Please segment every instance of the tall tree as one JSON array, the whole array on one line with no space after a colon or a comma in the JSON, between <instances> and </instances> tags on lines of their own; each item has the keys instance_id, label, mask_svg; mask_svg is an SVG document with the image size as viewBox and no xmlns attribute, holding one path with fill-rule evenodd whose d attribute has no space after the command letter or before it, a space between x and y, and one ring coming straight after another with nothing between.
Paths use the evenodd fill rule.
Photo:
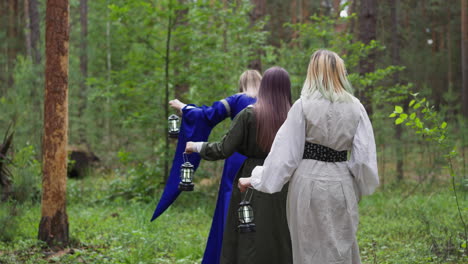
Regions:
<instances>
[{"instance_id":1,"label":"tall tree","mask_svg":"<svg viewBox=\"0 0 468 264\"><path fill-rule=\"evenodd\" d=\"M462 57L461 55L462 63L461 61L462 73L462 103L461 101L462 108L462 112L465 117L468 118L468 12L467 8L468 8L467 0L461 0L461 49Z\"/></svg>"},{"instance_id":2,"label":"tall tree","mask_svg":"<svg viewBox=\"0 0 468 264\"><path fill-rule=\"evenodd\" d=\"M391 60L393 65L401 65L400 51L401 43L400 45L399 22L399 16L398 12L399 8L399 0L389 0L390 13L391 19L391 45L390 43L391 51ZM403 169L404 163L403 150L401 142L402 136L402 126L398 125L399 126L395 126L395 136L398 143L396 144L397 160L396 166L397 176L398 181L404 179L404 173ZM400 77L398 72L395 72L393 76L393 80L396 84L400 82Z\"/></svg>"},{"instance_id":3,"label":"tall tree","mask_svg":"<svg viewBox=\"0 0 468 264\"><path fill-rule=\"evenodd\" d=\"M265 16L266 12L266 0L252 0L252 5L253 3L254 7L251 14L251 24L255 24L256 22ZM261 72L262 70L261 56L262 52L260 51L261 52L256 52L255 58L249 63L248 68L253 69L255 69Z\"/></svg>"},{"instance_id":4,"label":"tall tree","mask_svg":"<svg viewBox=\"0 0 468 264\"><path fill-rule=\"evenodd\" d=\"M24 6L23 4L24 10L25 25L26 30L24 30L26 47L27 55L28 57L32 57L31 52L31 47L30 28L29 8L29 2L28 0L24 0Z\"/></svg>"},{"instance_id":5,"label":"tall tree","mask_svg":"<svg viewBox=\"0 0 468 264\"><path fill-rule=\"evenodd\" d=\"M112 36L111 31L111 22L109 4L109 0L106 0L106 58L106 77L107 82L106 89L106 93L109 94L110 92L110 88L112 80L112 53L111 40ZM105 112L106 112L105 117L105 134L106 140L105 140L107 144L112 145L110 118L111 118L110 113L111 104L109 95L106 97Z\"/></svg>"},{"instance_id":6,"label":"tall tree","mask_svg":"<svg viewBox=\"0 0 468 264\"><path fill-rule=\"evenodd\" d=\"M43 154L43 172L42 217L40 222L38 238L47 242L49 246L56 245L67 246L69 239L69 232L68 217L66 213L66 189L67 161L68 95L69 17L69 0L47 0L46 15L46 57L45 80L44 119Z\"/></svg>"},{"instance_id":7,"label":"tall tree","mask_svg":"<svg viewBox=\"0 0 468 264\"><path fill-rule=\"evenodd\" d=\"M175 30L177 30L179 34L175 34L174 39L174 50L176 54L184 54L187 56L178 56L184 58L184 61L180 63L176 63L179 67L174 67L174 75L177 79L174 86L175 93L175 98L180 99L185 102L184 96L186 95L189 90L189 86L186 80L181 76L185 76L184 75L181 70L182 69L186 70L190 67L189 60L185 59L190 57L187 50L187 45L183 45L189 41L188 36L190 35L186 30L189 28L187 16L189 9L186 3L186 0L178 0L178 8L176 12Z\"/></svg>"},{"instance_id":8,"label":"tall tree","mask_svg":"<svg viewBox=\"0 0 468 264\"><path fill-rule=\"evenodd\" d=\"M83 119L84 112L86 108L87 96L87 91L86 80L88 76L88 65L87 46L88 24L88 0L80 0L80 23L81 27L80 38L80 70L81 74L80 89L80 101L78 109L78 116L82 121ZM83 124L79 125L78 135L80 144L86 144L86 139L85 130L86 126Z\"/></svg>"},{"instance_id":9,"label":"tall tree","mask_svg":"<svg viewBox=\"0 0 468 264\"><path fill-rule=\"evenodd\" d=\"M372 40L376 40L377 3L377 1L373 0L361 0L360 4L359 19L359 40L365 44L369 44ZM371 72L375 71L375 61L376 55L374 51L371 51L368 55L368 57L360 60L360 65L359 69L361 76ZM371 90L373 88L368 86L369 87L361 87L358 91L358 95L363 104L368 112L369 116L372 116L372 108L370 95L367 91Z\"/></svg>"},{"instance_id":10,"label":"tall tree","mask_svg":"<svg viewBox=\"0 0 468 264\"><path fill-rule=\"evenodd\" d=\"M41 59L41 55L39 50L40 36L40 21L39 17L38 4L37 0L27 0L28 2L29 20L30 38L31 48L31 53L33 61L36 65L40 64Z\"/></svg>"},{"instance_id":11,"label":"tall tree","mask_svg":"<svg viewBox=\"0 0 468 264\"><path fill-rule=\"evenodd\" d=\"M39 47L40 39L40 30L38 4L37 0L24 0L24 5L26 26L27 30L25 30L26 34L26 43L28 54L32 61L34 66L33 71L38 74L43 70L39 66L41 63L41 56ZM31 86L30 93L32 100L32 104L31 108L32 112L32 115L35 115L34 119L39 123L42 118L42 113L41 100L39 97L40 79L41 78L32 80ZM43 132L39 130L34 130L34 138L39 140Z\"/></svg>"},{"instance_id":12,"label":"tall tree","mask_svg":"<svg viewBox=\"0 0 468 264\"><path fill-rule=\"evenodd\" d=\"M168 9L169 15L168 13L167 29L166 34L165 57L165 95L164 106L165 116L168 117L169 115L169 104L168 106L169 98L169 89L170 75L169 77L170 70L171 54L170 52L172 33L174 22L174 18L172 13L173 11L173 4L171 0L169 2ZM166 134L165 141L165 145L164 168L164 182L166 182L169 177L169 138ZM168 131L168 125L166 121L166 131Z\"/></svg>"},{"instance_id":13,"label":"tall tree","mask_svg":"<svg viewBox=\"0 0 468 264\"><path fill-rule=\"evenodd\" d=\"M7 28L8 26L7 33L7 71L8 77L7 84L9 87L13 85L13 73L14 63L17 54L19 50L20 44L19 46L20 40L19 27L18 23L19 19L18 19L20 15L19 12L18 0L8 0L8 21Z\"/></svg>"},{"instance_id":14,"label":"tall tree","mask_svg":"<svg viewBox=\"0 0 468 264\"><path fill-rule=\"evenodd\" d=\"M294 26L297 22L297 0L291 0L291 22ZM295 40L297 37L297 31L294 27L292 34L292 40ZM295 42L291 42L292 44Z\"/></svg>"}]
</instances>

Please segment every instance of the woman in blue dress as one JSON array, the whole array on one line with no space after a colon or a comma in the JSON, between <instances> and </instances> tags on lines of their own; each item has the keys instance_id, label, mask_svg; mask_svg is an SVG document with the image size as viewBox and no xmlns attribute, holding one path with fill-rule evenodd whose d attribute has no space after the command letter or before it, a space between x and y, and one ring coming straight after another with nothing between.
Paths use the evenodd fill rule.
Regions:
<instances>
[{"instance_id":1,"label":"woman in blue dress","mask_svg":"<svg viewBox=\"0 0 468 264\"><path fill-rule=\"evenodd\" d=\"M177 147L169 179L163 194L151 220L153 220L163 213L176 198L180 192L176 189L179 181L179 172L182 161L182 155L187 141L206 141L213 127L228 117L232 119L247 106L255 103L258 90L261 80L261 76L259 72L254 70L247 70L240 76L239 83L239 93L213 103L212 106L198 106L191 104L185 104L176 99L169 101L170 106L179 112L182 116L182 120ZM218 264L220 259L225 221L229 205L232 189L232 185L237 172L245 160L245 156L235 152L233 155L226 159L224 166L220 184L217 202L209 235L203 259L202 264ZM197 168L200 161L199 154L193 154L189 156L190 162Z\"/></svg>"}]
</instances>

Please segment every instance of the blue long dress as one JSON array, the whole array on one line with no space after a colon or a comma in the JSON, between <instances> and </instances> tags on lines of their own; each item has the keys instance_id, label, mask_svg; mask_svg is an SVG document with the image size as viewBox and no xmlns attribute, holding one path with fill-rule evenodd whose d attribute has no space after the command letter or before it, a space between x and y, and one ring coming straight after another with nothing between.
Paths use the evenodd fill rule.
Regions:
<instances>
[{"instance_id":1,"label":"blue long dress","mask_svg":"<svg viewBox=\"0 0 468 264\"><path fill-rule=\"evenodd\" d=\"M198 107L194 105L188 105L182 109L183 114L177 146L169 177L162 195L152 217L151 222L159 216L174 202L180 193L178 186L180 179L180 168L183 162L183 154L187 141L207 141L209 135L213 127L228 117L232 119L241 111L249 105L255 103L256 99L243 94L236 94L216 102L211 107L205 106ZM245 156L235 153L225 161L221 180L216 207L203 259L202 264L218 264L220 259L225 221L229 205L232 189L232 185L238 170L245 160ZM198 153L188 155L189 160L194 166L196 170L200 162L200 157Z\"/></svg>"}]
</instances>

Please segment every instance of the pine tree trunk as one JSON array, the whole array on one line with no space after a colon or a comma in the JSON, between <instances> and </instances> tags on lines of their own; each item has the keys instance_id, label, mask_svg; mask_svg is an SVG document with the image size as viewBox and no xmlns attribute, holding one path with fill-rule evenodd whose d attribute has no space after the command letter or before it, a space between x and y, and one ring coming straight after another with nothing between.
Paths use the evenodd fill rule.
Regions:
<instances>
[{"instance_id":1,"label":"pine tree trunk","mask_svg":"<svg viewBox=\"0 0 468 264\"><path fill-rule=\"evenodd\" d=\"M25 39L26 53L29 58L32 58L31 36L30 31L30 24L29 5L29 0L24 0L24 6L23 4L24 10L25 30L24 29Z\"/></svg>"},{"instance_id":2,"label":"pine tree trunk","mask_svg":"<svg viewBox=\"0 0 468 264\"><path fill-rule=\"evenodd\" d=\"M111 37L111 28L109 12L109 8L107 7L106 10L106 65L107 71L106 69L107 80L106 93L108 94L110 93L110 89L112 78L111 71L112 73L112 60ZM110 96L106 96L105 113L105 118L104 122L105 130L105 141L108 146L112 146L111 128L110 121L111 116L110 115ZM106 6L110 6L109 5L109 0L106 0Z\"/></svg>"},{"instance_id":3,"label":"pine tree trunk","mask_svg":"<svg viewBox=\"0 0 468 264\"><path fill-rule=\"evenodd\" d=\"M297 0L291 0L291 22L294 26L297 22ZM295 29L293 29L292 36L292 40L295 40L297 37L297 30ZM294 45L294 42L290 42L293 43Z\"/></svg>"},{"instance_id":4,"label":"pine tree trunk","mask_svg":"<svg viewBox=\"0 0 468 264\"><path fill-rule=\"evenodd\" d=\"M468 118L468 12L467 8L468 8L467 0L461 0L461 36L462 34L461 41L461 49L462 57L461 55L462 64L461 62L462 72L462 112L465 118Z\"/></svg>"},{"instance_id":5,"label":"pine tree trunk","mask_svg":"<svg viewBox=\"0 0 468 264\"><path fill-rule=\"evenodd\" d=\"M391 15L391 53L392 65L401 65L400 50L399 22L398 8L399 6L399 0L389 0L390 11ZM403 169L404 163L404 151L402 147L403 146L402 137L402 126L400 125L395 126L396 150L396 155L397 161L396 166L397 180L401 181L404 177L404 173ZM400 83L400 77L397 71L393 76L394 83Z\"/></svg>"},{"instance_id":6,"label":"pine tree trunk","mask_svg":"<svg viewBox=\"0 0 468 264\"><path fill-rule=\"evenodd\" d=\"M170 78L169 74L170 70L170 50L172 33L173 21L172 14L170 14L168 18L167 27L166 43L165 64L165 98L164 103L165 101L164 109L166 119L169 115L169 107L168 103L169 99L169 86ZM169 175L169 152L170 154L169 145L169 138L166 133L165 141L165 145L164 168L164 182L167 182ZM173 13L172 12L172 6L170 1L169 6L169 12ZM165 131L167 134L168 128L168 124L166 121L166 127Z\"/></svg>"},{"instance_id":7,"label":"pine tree trunk","mask_svg":"<svg viewBox=\"0 0 468 264\"><path fill-rule=\"evenodd\" d=\"M340 6L341 0L333 0L333 6L334 12L333 16L336 17L340 17Z\"/></svg>"},{"instance_id":8,"label":"pine tree trunk","mask_svg":"<svg viewBox=\"0 0 468 264\"><path fill-rule=\"evenodd\" d=\"M87 45L88 23L88 0L80 0L80 22L81 26L80 39L80 70L81 74L80 91L80 103L78 109L78 117L83 121L84 112L86 108L87 96L87 90L86 81L88 74L88 66ZM78 135L80 144L86 144L86 127L84 123L80 123L79 126Z\"/></svg>"},{"instance_id":9,"label":"pine tree trunk","mask_svg":"<svg viewBox=\"0 0 468 264\"><path fill-rule=\"evenodd\" d=\"M359 15L359 39L362 43L367 44L376 39L377 2L373 0L361 0L361 3ZM375 52L370 52L368 57L360 61L360 74L364 75L367 73L373 72L375 69L375 60L376 56ZM370 95L370 91L372 91L372 87L362 87L358 92L358 97L362 102L368 113L371 118L372 115L372 108Z\"/></svg>"},{"instance_id":10,"label":"pine tree trunk","mask_svg":"<svg viewBox=\"0 0 468 264\"><path fill-rule=\"evenodd\" d=\"M447 72L448 86L450 90L453 86L453 78L452 71L453 73L452 66L452 47L451 30L451 26L450 26L452 14L451 13L450 5L447 5L447 23L446 27L447 37Z\"/></svg>"},{"instance_id":11,"label":"pine tree trunk","mask_svg":"<svg viewBox=\"0 0 468 264\"><path fill-rule=\"evenodd\" d=\"M68 113L68 78L69 22L69 0L47 0L46 17L46 58L45 81L44 122L43 153L43 174L42 217L40 222L38 238L46 242L50 246L56 245L62 247L68 246L69 234L68 218L66 212L67 147Z\"/></svg>"},{"instance_id":12,"label":"pine tree trunk","mask_svg":"<svg viewBox=\"0 0 468 264\"><path fill-rule=\"evenodd\" d=\"M10 87L12 86L14 81L13 76L14 62L16 58L16 55L18 51L18 38L17 21L18 13L18 0L8 0L8 22L7 27L8 25L7 34L7 72L8 76L7 82L7 86Z\"/></svg>"},{"instance_id":13,"label":"pine tree trunk","mask_svg":"<svg viewBox=\"0 0 468 264\"><path fill-rule=\"evenodd\" d=\"M189 61L185 60L180 66L174 68L174 74L177 81L174 86L175 90L174 89L175 98L182 100L184 102L186 101L184 97L189 90L189 86L185 79L181 78L181 74L180 70L182 67L186 69L190 67ZM175 25L176 28L180 27L184 28L189 26L186 17L188 13L189 9L185 6L186 4L186 0L178 0L180 8L176 12L176 16L177 22ZM176 34L174 41L174 50L176 54L186 55L182 57L190 58L190 55L182 49L181 45L185 44L183 39L187 36L181 36L182 40L178 38Z\"/></svg>"},{"instance_id":14,"label":"pine tree trunk","mask_svg":"<svg viewBox=\"0 0 468 264\"><path fill-rule=\"evenodd\" d=\"M28 0L29 6L28 11L29 9L29 23L30 31L31 49L31 53L34 65L35 64L36 65L40 64L41 60L41 56L39 48L40 38L40 22L39 17L38 4L37 0Z\"/></svg>"},{"instance_id":15,"label":"pine tree trunk","mask_svg":"<svg viewBox=\"0 0 468 264\"><path fill-rule=\"evenodd\" d=\"M252 0L252 4L254 5L251 16L251 24L255 23L260 19L264 17L266 13L266 0ZM262 72L262 67L261 56L262 52L260 51L255 53L257 54L256 58L255 58L249 63L248 68L257 70L261 72Z\"/></svg>"},{"instance_id":16,"label":"pine tree trunk","mask_svg":"<svg viewBox=\"0 0 468 264\"><path fill-rule=\"evenodd\" d=\"M302 0L302 4L301 9L302 13L301 14L302 19L302 23L309 21L310 13L309 7L310 9L310 7L308 3L308 0Z\"/></svg>"}]
</instances>

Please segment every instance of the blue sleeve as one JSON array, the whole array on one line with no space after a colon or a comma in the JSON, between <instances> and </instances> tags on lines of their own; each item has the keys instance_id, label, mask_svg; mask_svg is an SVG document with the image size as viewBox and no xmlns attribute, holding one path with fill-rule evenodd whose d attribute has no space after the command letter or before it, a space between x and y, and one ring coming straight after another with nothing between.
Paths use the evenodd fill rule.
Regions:
<instances>
[{"instance_id":1,"label":"blue sleeve","mask_svg":"<svg viewBox=\"0 0 468 264\"><path fill-rule=\"evenodd\" d=\"M245 94L240 93L228 97L224 100L227 104L229 108L228 110L228 114L231 118L232 119L244 109L249 105L255 104L256 100L256 99L249 96Z\"/></svg>"},{"instance_id":2,"label":"blue sleeve","mask_svg":"<svg viewBox=\"0 0 468 264\"><path fill-rule=\"evenodd\" d=\"M155 220L160 215L175 201L180 193L178 189L178 185L180 181L180 168L183 163L183 154L185 150L186 143L189 141L207 141L212 128L227 117L227 113L226 108L222 102L220 101L214 103L211 107L206 106L198 107L190 104L182 109L183 115L180 128L177 145L171 168L169 177L162 195L154 212L151 221ZM200 161L200 155L196 153L188 155L189 162L194 166L195 170L198 168Z\"/></svg>"}]
</instances>

